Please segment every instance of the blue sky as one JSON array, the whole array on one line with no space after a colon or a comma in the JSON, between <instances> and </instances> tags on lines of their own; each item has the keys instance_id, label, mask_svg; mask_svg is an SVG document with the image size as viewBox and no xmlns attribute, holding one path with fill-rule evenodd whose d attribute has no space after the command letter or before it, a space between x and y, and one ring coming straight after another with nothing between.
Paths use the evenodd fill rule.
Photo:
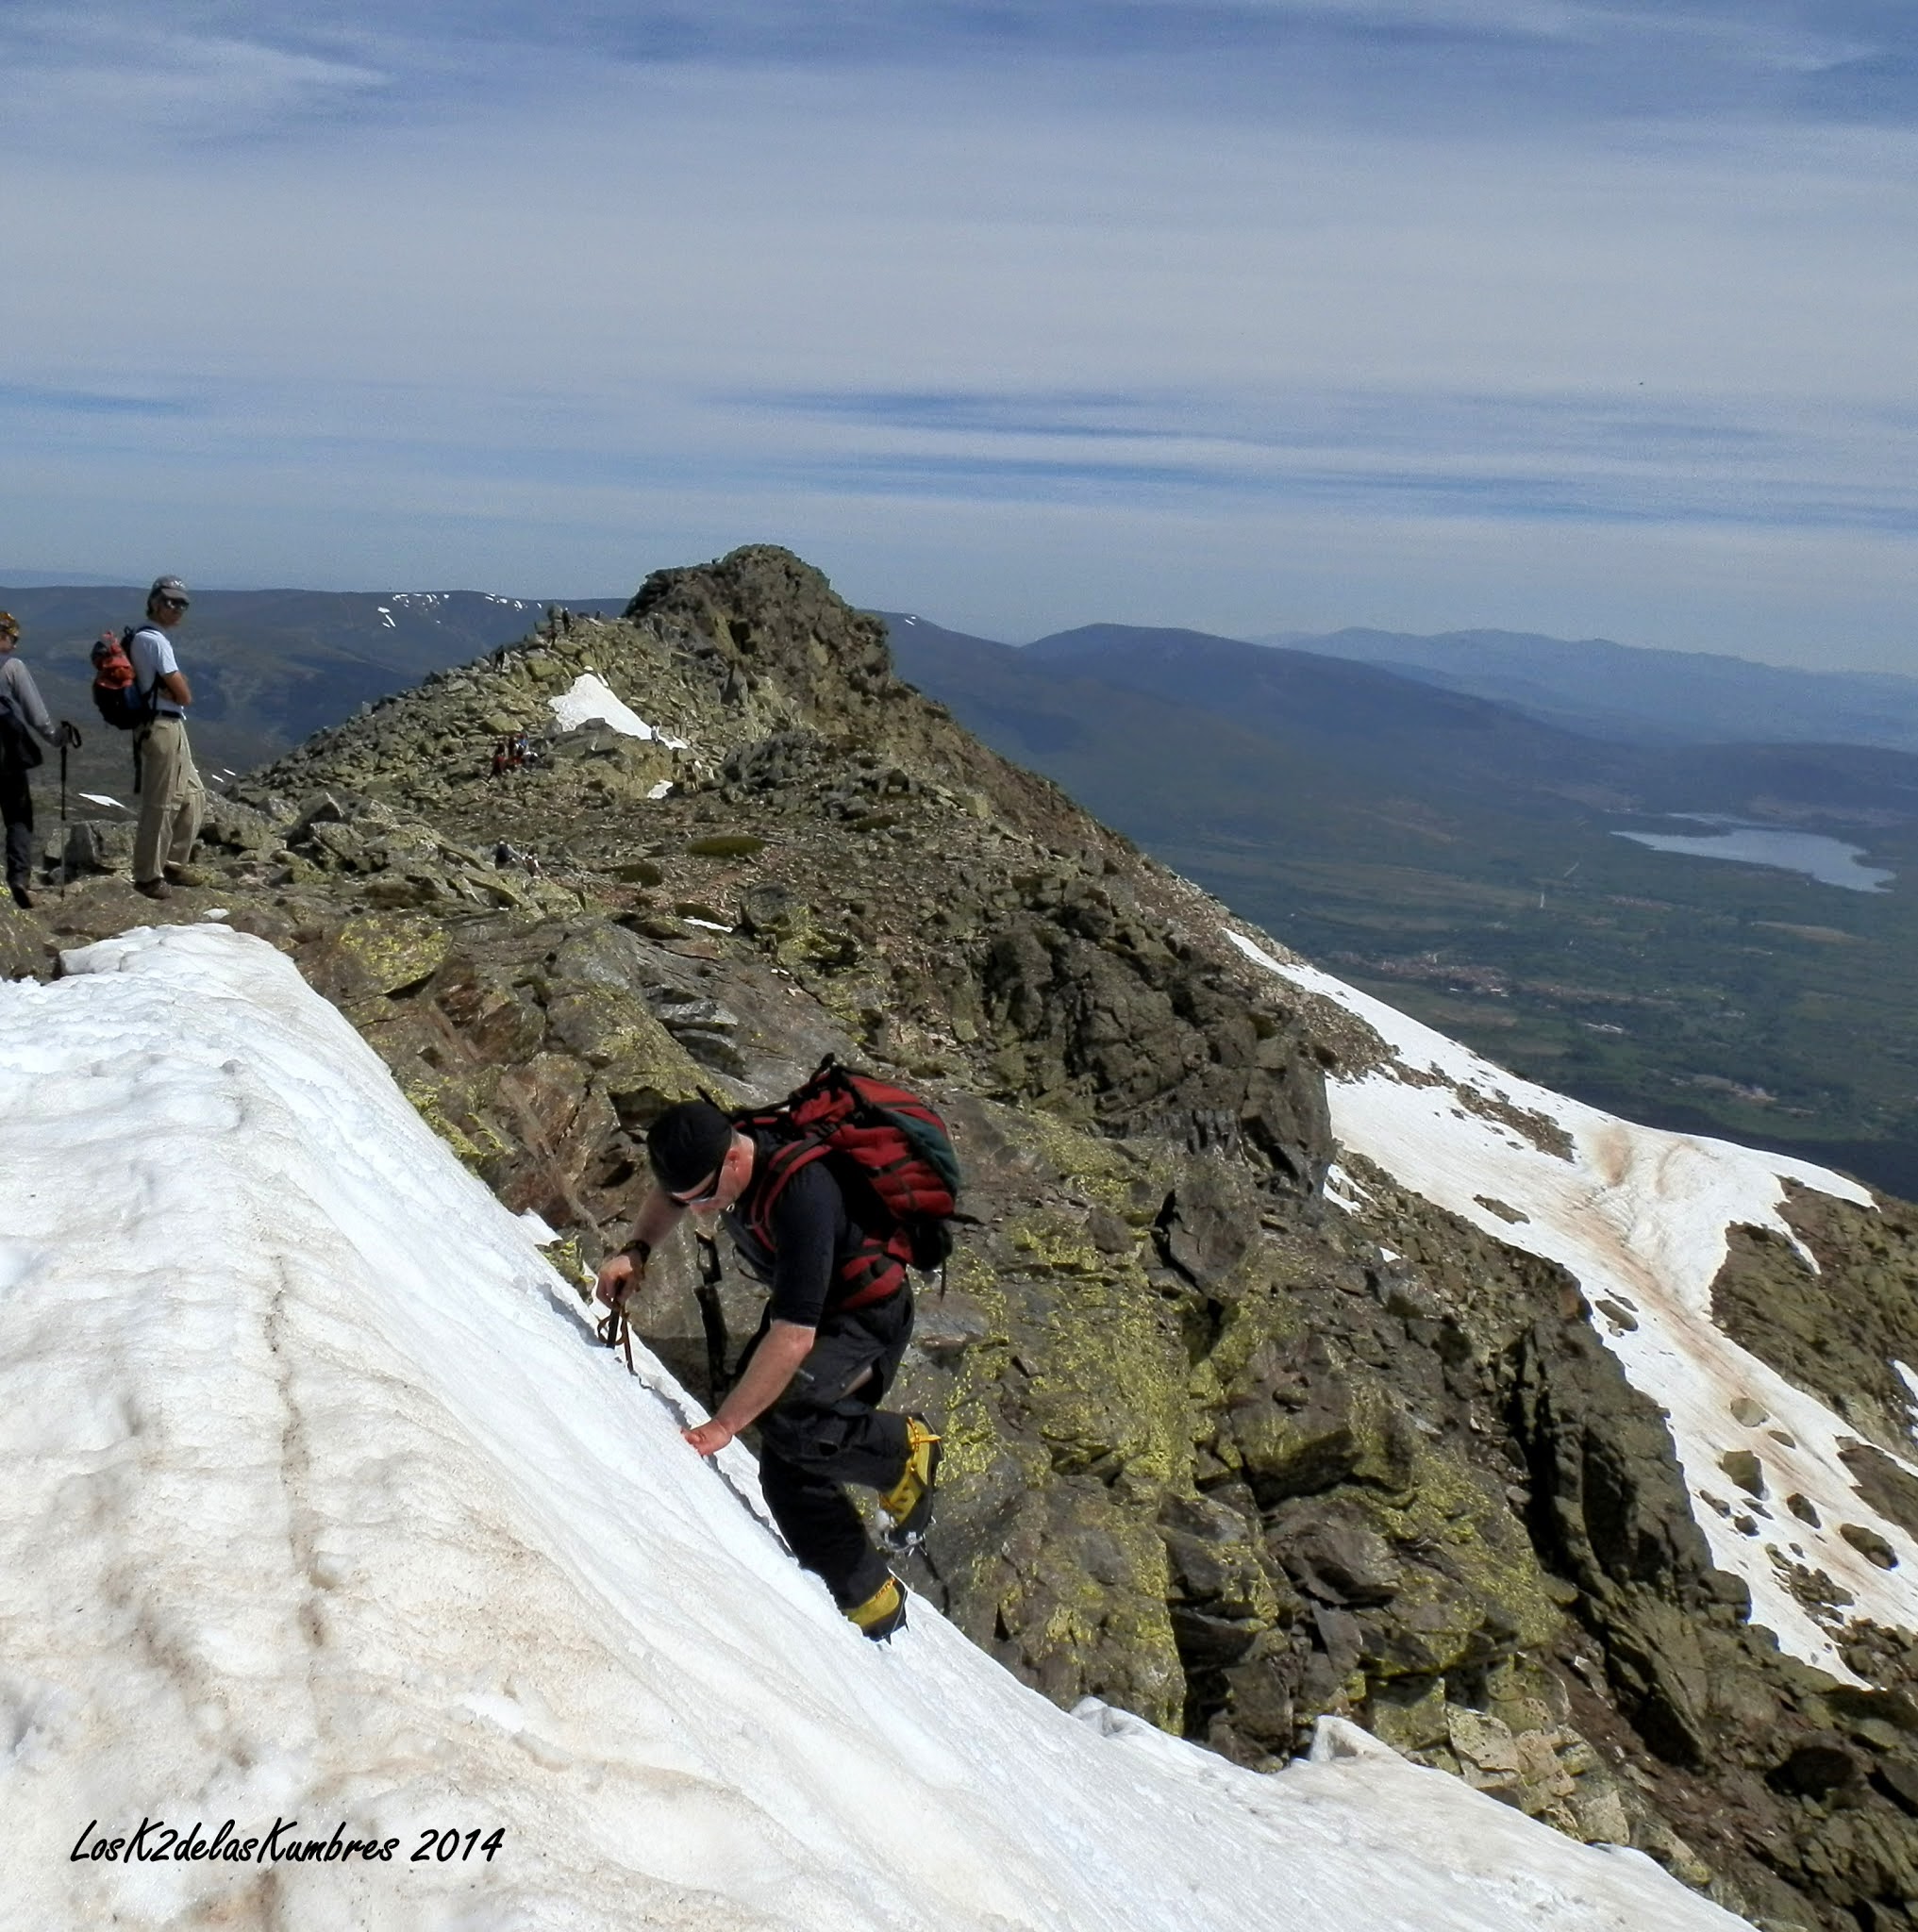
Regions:
<instances>
[{"instance_id":1,"label":"blue sky","mask_svg":"<svg viewBox=\"0 0 1918 1932\"><path fill-rule=\"evenodd\" d=\"M1055 4L492 4L144 2L0 14L10 112L0 129L0 575L145 576L166 568L207 583L607 593L749 540L790 543L856 600L1013 640L1092 620L1182 624L1246 635L1360 624L1426 630L1486 625L1918 675L1918 399L1913 380L1918 258L1918 8L1781 0L1055 0Z\"/></svg>"}]
</instances>

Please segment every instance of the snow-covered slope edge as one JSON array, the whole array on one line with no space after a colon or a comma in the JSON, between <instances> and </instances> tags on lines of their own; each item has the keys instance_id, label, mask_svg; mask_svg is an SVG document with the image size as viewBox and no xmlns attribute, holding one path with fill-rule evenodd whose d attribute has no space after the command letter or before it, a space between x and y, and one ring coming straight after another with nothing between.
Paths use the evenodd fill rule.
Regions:
<instances>
[{"instance_id":1,"label":"snow-covered slope edge","mask_svg":"<svg viewBox=\"0 0 1918 1932\"><path fill-rule=\"evenodd\" d=\"M1314 1932L1620 1932L1652 1923L1676 1932L1739 1924L1634 1854L1590 1850L1330 1724L1317 1763L1260 1778L1096 1707L1076 1723L1021 1686L923 1606L894 1647L876 1650L844 1624L756 1515L750 1458L703 1467L677 1439L688 1399L652 1361L638 1384L590 1341L577 1307L520 1224L452 1159L348 1025L266 944L213 927L132 933L70 957L67 980L0 987L0 1105L10 1126L0 1203L0 1806L8 1829L10 1924L558 1927L1312 1927ZM235 1837L394 1840L392 1861L75 1859L75 1842L123 1840L148 1818ZM450 1861L409 1862L425 1832L459 1832Z\"/></svg>"},{"instance_id":2,"label":"snow-covered slope edge","mask_svg":"<svg viewBox=\"0 0 1918 1932\"><path fill-rule=\"evenodd\" d=\"M1229 935L1249 959L1367 1023L1390 1052L1386 1064L1328 1084L1334 1130L1342 1146L1363 1156L1413 1191L1502 1241L1567 1267L1594 1307L1593 1326L1618 1357L1629 1382L1665 1409L1694 1511L1716 1563L1749 1586L1753 1622L1773 1630L1784 1650L1856 1684L1832 1637L1842 1618L1820 1618L1789 1588L1792 1571L1822 1572L1855 1600L1842 1617L1863 1617L1892 1628L1918 1631L1918 1541L1866 1503L1838 1454L1857 1434L1843 1419L1732 1341L1711 1322L1711 1286L1726 1259L1727 1229L1742 1224L1778 1232L1816 1267L1778 1213L1785 1179L1869 1208L1869 1190L1812 1164L1713 1140L1636 1126L1512 1075L1403 1013L1304 963L1281 959L1243 934ZM1880 1569L1841 1533L1845 1525L1874 1530L1896 1554L1895 1569ZM1753 1496L1726 1472L1726 1457L1756 1456L1764 1495ZM1528 1133L1524 1115L1543 1116L1557 1135ZM1787 1507L1798 1497L1817 1523Z\"/></svg>"}]
</instances>

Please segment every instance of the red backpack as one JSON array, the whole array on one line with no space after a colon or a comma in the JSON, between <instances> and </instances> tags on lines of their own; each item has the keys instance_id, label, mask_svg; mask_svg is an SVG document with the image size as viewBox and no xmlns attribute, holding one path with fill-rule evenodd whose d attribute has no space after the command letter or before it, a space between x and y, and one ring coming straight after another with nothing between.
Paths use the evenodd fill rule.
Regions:
<instances>
[{"instance_id":1,"label":"red backpack","mask_svg":"<svg viewBox=\"0 0 1918 1932\"><path fill-rule=\"evenodd\" d=\"M903 1285L908 1267L928 1272L939 1269L952 1251L949 1219L955 1212L962 1175L948 1130L940 1115L911 1091L840 1065L830 1055L803 1085L775 1108L734 1114L736 1126L773 1135L778 1142L770 1155L747 1224L754 1238L767 1251L774 1247L770 1223L775 1205L795 1174L814 1160L827 1158L836 1178L852 1192L851 1210L867 1238L838 1270L843 1294L830 1305L836 1309L857 1308L884 1300Z\"/></svg>"},{"instance_id":2,"label":"red backpack","mask_svg":"<svg viewBox=\"0 0 1918 1932\"><path fill-rule=\"evenodd\" d=\"M130 627L116 637L112 632L104 633L92 648L91 659L95 671L91 691L97 710L108 724L119 729L134 730L153 720L157 709L158 680L152 693L143 698L138 691L135 671L127 649L134 632Z\"/></svg>"}]
</instances>

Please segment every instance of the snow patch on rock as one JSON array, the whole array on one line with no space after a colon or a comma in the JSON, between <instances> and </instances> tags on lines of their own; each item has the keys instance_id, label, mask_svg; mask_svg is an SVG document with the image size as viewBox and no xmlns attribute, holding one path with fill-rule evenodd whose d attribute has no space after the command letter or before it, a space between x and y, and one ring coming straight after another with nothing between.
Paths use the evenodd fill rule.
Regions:
<instances>
[{"instance_id":1,"label":"snow patch on rock","mask_svg":"<svg viewBox=\"0 0 1918 1932\"><path fill-rule=\"evenodd\" d=\"M1862 1615L1889 1627L1918 1631L1918 1539L1865 1504L1838 1453L1858 1433L1832 1410L1743 1349L1711 1322L1710 1294L1735 1224L1763 1227L1798 1243L1778 1211L1786 1180L1869 1208L1869 1190L1814 1164L1711 1139L1637 1126L1514 1076L1405 1014L1306 964L1278 958L1243 934L1228 935L1249 959L1305 991L1332 1001L1374 1028L1393 1058L1358 1078L1327 1080L1335 1138L1412 1191L1502 1241L1564 1265L1594 1305L1609 1299L1634 1315L1634 1327L1596 1311L1593 1324L1635 1387L1664 1408L1697 1520L1716 1563L1747 1583L1754 1623L1771 1628L1785 1651L1855 1684L1827 1625L1787 1587L1792 1568L1822 1571L1854 1599L1833 1623ZM1515 1115L1541 1114L1565 1137L1571 1156L1535 1144L1503 1124ZM1875 1530L1897 1555L1897 1568L1881 1570L1838 1532L1846 1524ZM1755 1498L1731 1482L1721 1464L1735 1451L1757 1456L1765 1494ZM1793 1493L1813 1504L1822 1526L1813 1528L1783 1507ZM1740 1422L1732 1405L1763 1412L1762 1425Z\"/></svg>"},{"instance_id":2,"label":"snow patch on rock","mask_svg":"<svg viewBox=\"0 0 1918 1932\"><path fill-rule=\"evenodd\" d=\"M675 750L688 749L686 741L670 736L639 717L595 673L581 673L568 691L547 700L562 730L572 730L590 723L604 723L620 733L643 741L656 741Z\"/></svg>"}]
</instances>

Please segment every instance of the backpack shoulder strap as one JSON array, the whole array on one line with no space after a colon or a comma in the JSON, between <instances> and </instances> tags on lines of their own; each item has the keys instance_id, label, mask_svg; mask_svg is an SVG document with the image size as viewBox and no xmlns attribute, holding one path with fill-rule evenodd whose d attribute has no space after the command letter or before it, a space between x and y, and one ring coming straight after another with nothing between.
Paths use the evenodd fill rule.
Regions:
<instances>
[{"instance_id":1,"label":"backpack shoulder strap","mask_svg":"<svg viewBox=\"0 0 1918 1932\"><path fill-rule=\"evenodd\" d=\"M767 1158L766 1172L756 1187L754 1202L748 1224L756 1239L766 1248L772 1249L771 1219L776 1204L799 1172L829 1152L826 1142L818 1136L800 1134L778 1144Z\"/></svg>"}]
</instances>

